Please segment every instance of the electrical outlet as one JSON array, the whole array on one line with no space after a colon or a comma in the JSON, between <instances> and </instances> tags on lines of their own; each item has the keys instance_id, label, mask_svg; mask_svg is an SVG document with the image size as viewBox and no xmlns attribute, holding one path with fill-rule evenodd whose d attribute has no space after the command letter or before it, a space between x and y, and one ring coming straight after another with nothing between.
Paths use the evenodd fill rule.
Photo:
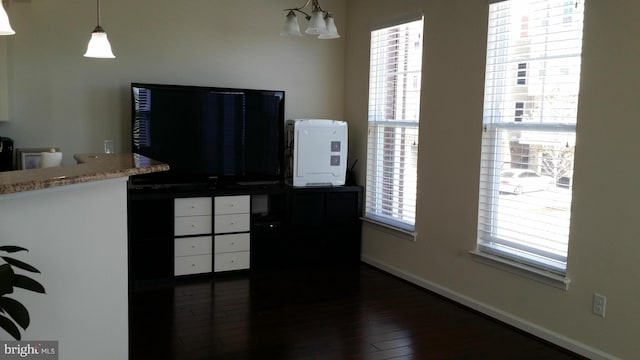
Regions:
<instances>
[{"instance_id":1,"label":"electrical outlet","mask_svg":"<svg viewBox=\"0 0 640 360\"><path fill-rule=\"evenodd\" d=\"M606 303L606 298L603 294L594 293L593 298L593 303L592 310L593 314L597 315L601 317L605 317Z\"/></svg>"}]
</instances>

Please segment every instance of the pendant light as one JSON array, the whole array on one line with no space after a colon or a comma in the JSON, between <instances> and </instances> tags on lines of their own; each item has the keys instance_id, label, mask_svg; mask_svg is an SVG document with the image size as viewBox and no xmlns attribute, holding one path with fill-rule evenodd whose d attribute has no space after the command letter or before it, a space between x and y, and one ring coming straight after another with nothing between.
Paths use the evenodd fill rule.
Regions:
<instances>
[{"instance_id":1,"label":"pendant light","mask_svg":"<svg viewBox=\"0 0 640 360\"><path fill-rule=\"evenodd\" d=\"M85 57L98 58L116 58L112 51L111 46L108 40L107 35L103 28L100 25L100 0L97 0L97 25L91 34L91 38L88 45L86 53L84 55Z\"/></svg>"},{"instance_id":2,"label":"pendant light","mask_svg":"<svg viewBox=\"0 0 640 360\"><path fill-rule=\"evenodd\" d=\"M0 35L11 35L15 34L15 31L11 27L7 13L4 7L4 2L0 3Z\"/></svg>"}]
</instances>

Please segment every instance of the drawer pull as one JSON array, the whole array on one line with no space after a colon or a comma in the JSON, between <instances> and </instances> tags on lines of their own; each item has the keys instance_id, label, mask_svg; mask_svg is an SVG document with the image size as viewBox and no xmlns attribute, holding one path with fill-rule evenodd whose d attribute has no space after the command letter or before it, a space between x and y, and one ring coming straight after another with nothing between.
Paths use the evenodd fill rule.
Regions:
<instances>
[{"instance_id":1,"label":"drawer pull","mask_svg":"<svg viewBox=\"0 0 640 360\"><path fill-rule=\"evenodd\" d=\"M231 247L232 246L236 244L234 242L230 242Z\"/></svg>"},{"instance_id":2,"label":"drawer pull","mask_svg":"<svg viewBox=\"0 0 640 360\"><path fill-rule=\"evenodd\" d=\"M190 247L195 248L195 245L193 245Z\"/></svg>"},{"instance_id":3,"label":"drawer pull","mask_svg":"<svg viewBox=\"0 0 640 360\"><path fill-rule=\"evenodd\" d=\"M195 264L191 264L192 267L195 267Z\"/></svg>"}]
</instances>

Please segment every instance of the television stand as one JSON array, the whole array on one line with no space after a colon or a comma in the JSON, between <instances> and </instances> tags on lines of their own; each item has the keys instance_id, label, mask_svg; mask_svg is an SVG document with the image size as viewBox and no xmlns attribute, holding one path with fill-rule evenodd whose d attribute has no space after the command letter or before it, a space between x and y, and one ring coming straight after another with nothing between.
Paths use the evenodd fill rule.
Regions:
<instances>
[{"instance_id":1,"label":"television stand","mask_svg":"<svg viewBox=\"0 0 640 360\"><path fill-rule=\"evenodd\" d=\"M362 187L356 186L313 187L299 188L271 183L245 183L216 188L129 188L128 213L129 227L130 281L137 281L181 278L187 276L210 276L215 273L242 269L256 271L267 269L334 264L359 264L360 258ZM222 261L228 261L228 266L220 266Z\"/></svg>"}]
</instances>

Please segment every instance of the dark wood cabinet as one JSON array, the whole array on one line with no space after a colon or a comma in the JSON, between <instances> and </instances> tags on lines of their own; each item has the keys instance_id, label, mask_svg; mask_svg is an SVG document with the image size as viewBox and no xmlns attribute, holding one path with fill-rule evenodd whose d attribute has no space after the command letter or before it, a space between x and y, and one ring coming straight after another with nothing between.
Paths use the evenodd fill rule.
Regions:
<instances>
[{"instance_id":1,"label":"dark wood cabinet","mask_svg":"<svg viewBox=\"0 0 640 360\"><path fill-rule=\"evenodd\" d=\"M355 186L342 187L318 188L292 188L288 193L288 201L286 218L291 220L286 222L285 252L287 262L300 265L308 264L345 263L358 263L360 258L360 246L361 230L360 223L362 196L362 188Z\"/></svg>"},{"instance_id":2,"label":"dark wood cabinet","mask_svg":"<svg viewBox=\"0 0 640 360\"><path fill-rule=\"evenodd\" d=\"M138 280L172 278L174 274L174 202L175 198L187 198L249 195L251 200L250 221L250 269L255 271L295 266L309 266L333 264L357 264L360 260L360 247L361 233L360 218L362 211L362 188L358 186L294 188L287 186L271 186L258 188L242 187L231 189L186 190L129 189L129 266L131 280ZM215 229L211 229L210 233L216 233Z\"/></svg>"},{"instance_id":3,"label":"dark wood cabinet","mask_svg":"<svg viewBox=\"0 0 640 360\"><path fill-rule=\"evenodd\" d=\"M129 253L129 273L132 280L151 278L165 278L173 275L173 197L137 197L130 194L128 209Z\"/></svg>"}]
</instances>

